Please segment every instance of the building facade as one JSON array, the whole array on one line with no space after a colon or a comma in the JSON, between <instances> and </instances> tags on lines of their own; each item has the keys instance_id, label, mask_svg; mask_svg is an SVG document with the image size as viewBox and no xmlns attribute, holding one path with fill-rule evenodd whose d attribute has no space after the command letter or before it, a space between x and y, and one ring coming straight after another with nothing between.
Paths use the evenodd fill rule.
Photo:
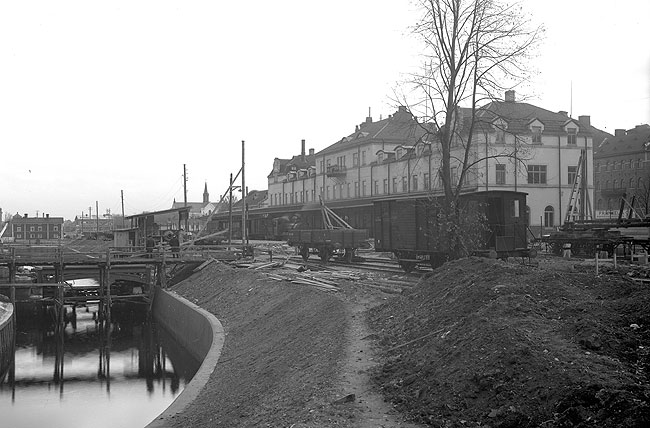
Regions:
<instances>
[{"instance_id":1,"label":"building facade","mask_svg":"<svg viewBox=\"0 0 650 428\"><path fill-rule=\"evenodd\" d=\"M16 243L28 243L33 244L57 242L62 238L62 233L64 220L63 217L50 217L49 214L45 214L41 217L29 217L26 213L22 217L17 214L10 220L11 233Z\"/></svg>"},{"instance_id":2,"label":"building facade","mask_svg":"<svg viewBox=\"0 0 650 428\"><path fill-rule=\"evenodd\" d=\"M595 168L595 206L597 218L618 218L622 196L631 203L633 197L635 208L641 216L649 214L650 202L650 125L644 124L629 130L619 129L615 130L615 135L608 138L596 147L594 156Z\"/></svg>"},{"instance_id":3,"label":"building facade","mask_svg":"<svg viewBox=\"0 0 650 428\"><path fill-rule=\"evenodd\" d=\"M451 178L455 183L464 169L463 191L492 190L510 190L528 193L528 213L531 226L536 227L535 233L562 225L576 177L584 181L590 201L593 201L593 129L588 115L573 119L565 112L552 112L527 103L516 102L514 91L508 91L505 100L488 104L477 111L466 169L462 161L469 136L468 126L462 124L452 145ZM268 176L268 206L293 206L317 202L319 195L326 203L336 206L351 206L377 198L408 194L443 194L443 187L440 178L441 156L434 127L418 122L403 106L392 115L374 123L370 117L355 128L355 132L321 151L304 156L304 143L301 156L284 161L276 158L272 172ZM469 109L460 109L457 119L460 124L469 123ZM584 167L577 170L582 154Z\"/></svg>"}]
</instances>

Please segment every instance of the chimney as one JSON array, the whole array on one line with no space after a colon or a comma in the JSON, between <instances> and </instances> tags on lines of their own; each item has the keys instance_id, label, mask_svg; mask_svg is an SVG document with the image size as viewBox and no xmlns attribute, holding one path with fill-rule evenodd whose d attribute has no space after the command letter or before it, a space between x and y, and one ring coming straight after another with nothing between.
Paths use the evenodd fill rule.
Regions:
<instances>
[{"instance_id":1,"label":"chimney","mask_svg":"<svg viewBox=\"0 0 650 428\"><path fill-rule=\"evenodd\" d=\"M315 152L314 148L310 148L309 151L309 156L313 156Z\"/></svg>"},{"instance_id":2,"label":"chimney","mask_svg":"<svg viewBox=\"0 0 650 428\"><path fill-rule=\"evenodd\" d=\"M617 137L621 137L626 135L626 130L624 129L615 129L615 136Z\"/></svg>"},{"instance_id":3,"label":"chimney","mask_svg":"<svg viewBox=\"0 0 650 428\"><path fill-rule=\"evenodd\" d=\"M515 91L513 90L509 90L505 91L505 98L504 98L506 102L515 102Z\"/></svg>"},{"instance_id":4,"label":"chimney","mask_svg":"<svg viewBox=\"0 0 650 428\"><path fill-rule=\"evenodd\" d=\"M588 115L582 115L578 117L578 119L580 124L588 127L591 126L590 123L590 116Z\"/></svg>"},{"instance_id":5,"label":"chimney","mask_svg":"<svg viewBox=\"0 0 650 428\"><path fill-rule=\"evenodd\" d=\"M303 158L304 160L305 152L305 139L302 139L301 142L301 155Z\"/></svg>"},{"instance_id":6,"label":"chimney","mask_svg":"<svg viewBox=\"0 0 650 428\"><path fill-rule=\"evenodd\" d=\"M559 114L565 117L568 117L568 112L566 111L561 111L563 110L559 111L558 110L558 114Z\"/></svg>"},{"instance_id":7,"label":"chimney","mask_svg":"<svg viewBox=\"0 0 650 428\"><path fill-rule=\"evenodd\" d=\"M371 110L370 106L369 109L369 113L367 118L366 116L366 120L365 123L372 123Z\"/></svg>"},{"instance_id":8,"label":"chimney","mask_svg":"<svg viewBox=\"0 0 650 428\"><path fill-rule=\"evenodd\" d=\"M26 213L24 213L24 218L28 218L28 214Z\"/></svg>"},{"instance_id":9,"label":"chimney","mask_svg":"<svg viewBox=\"0 0 650 428\"><path fill-rule=\"evenodd\" d=\"M45 216L48 220L50 216L49 213L45 215Z\"/></svg>"}]
</instances>

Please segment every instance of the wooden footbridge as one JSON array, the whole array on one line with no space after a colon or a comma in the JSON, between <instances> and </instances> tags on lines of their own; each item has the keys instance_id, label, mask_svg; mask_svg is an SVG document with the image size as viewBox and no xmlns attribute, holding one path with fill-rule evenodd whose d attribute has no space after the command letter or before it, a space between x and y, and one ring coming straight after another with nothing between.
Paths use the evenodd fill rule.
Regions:
<instances>
[{"instance_id":1,"label":"wooden footbridge","mask_svg":"<svg viewBox=\"0 0 650 428\"><path fill-rule=\"evenodd\" d=\"M82 305L91 302L99 304L99 317L110 319L112 302L126 300L151 304L156 287L166 288L168 277L184 268L193 268L211 259L226 261L238 258L238 252L219 247L183 246L175 252L162 246L147 249L138 247L119 248L113 247L86 249L82 246L48 245L0 245L0 268L8 272L6 283L0 282L0 293L8 295L12 303L27 302L39 302L54 306L57 315L63 320L64 305ZM97 281L96 285L84 286L73 285L69 281L82 278L92 278ZM23 270L28 266L33 268L29 277L25 277Z\"/></svg>"}]
</instances>

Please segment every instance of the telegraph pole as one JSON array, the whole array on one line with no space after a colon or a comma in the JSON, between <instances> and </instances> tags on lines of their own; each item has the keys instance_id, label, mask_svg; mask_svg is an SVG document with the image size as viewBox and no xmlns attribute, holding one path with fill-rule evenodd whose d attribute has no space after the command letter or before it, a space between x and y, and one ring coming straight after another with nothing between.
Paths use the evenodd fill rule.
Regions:
<instances>
[{"instance_id":1,"label":"telegraph pole","mask_svg":"<svg viewBox=\"0 0 650 428\"><path fill-rule=\"evenodd\" d=\"M246 141L242 140L242 161L241 174L242 178L241 187L242 198L241 217L241 224L242 244L242 248L244 247L247 236L246 229L246 209L245 211L246 203L246 197L245 174L245 142Z\"/></svg>"},{"instance_id":2,"label":"telegraph pole","mask_svg":"<svg viewBox=\"0 0 650 428\"><path fill-rule=\"evenodd\" d=\"M97 202L96 200L96 209L97 223L96 221L97 229L97 234L99 235L100 228L99 221L98 200Z\"/></svg>"},{"instance_id":3,"label":"telegraph pole","mask_svg":"<svg viewBox=\"0 0 650 428\"><path fill-rule=\"evenodd\" d=\"M233 219L232 212L232 198L233 180L232 173L230 174L229 197L229 230L228 247L229 251L230 249L232 238L232 217Z\"/></svg>"}]
</instances>

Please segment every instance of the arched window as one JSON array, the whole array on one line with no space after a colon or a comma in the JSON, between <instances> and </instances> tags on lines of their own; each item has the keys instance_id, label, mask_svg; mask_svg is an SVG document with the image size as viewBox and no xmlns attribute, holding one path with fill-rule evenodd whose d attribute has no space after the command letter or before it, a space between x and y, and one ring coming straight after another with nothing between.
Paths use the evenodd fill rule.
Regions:
<instances>
[{"instance_id":1,"label":"arched window","mask_svg":"<svg viewBox=\"0 0 650 428\"><path fill-rule=\"evenodd\" d=\"M637 181L637 189L643 189L643 182L642 177L639 177Z\"/></svg>"},{"instance_id":2,"label":"arched window","mask_svg":"<svg viewBox=\"0 0 650 428\"><path fill-rule=\"evenodd\" d=\"M610 189L610 182L608 179L605 183L605 189Z\"/></svg>"},{"instance_id":3,"label":"arched window","mask_svg":"<svg viewBox=\"0 0 650 428\"><path fill-rule=\"evenodd\" d=\"M618 188L618 184L617 180L613 180L613 189L617 189Z\"/></svg>"},{"instance_id":4,"label":"arched window","mask_svg":"<svg viewBox=\"0 0 650 428\"><path fill-rule=\"evenodd\" d=\"M544 226L547 227L553 227L554 225L554 209L551 205L547 206L546 207L544 211Z\"/></svg>"},{"instance_id":5,"label":"arched window","mask_svg":"<svg viewBox=\"0 0 650 428\"><path fill-rule=\"evenodd\" d=\"M629 188L634 188L634 180L635 179L631 178L629 180Z\"/></svg>"}]
</instances>

